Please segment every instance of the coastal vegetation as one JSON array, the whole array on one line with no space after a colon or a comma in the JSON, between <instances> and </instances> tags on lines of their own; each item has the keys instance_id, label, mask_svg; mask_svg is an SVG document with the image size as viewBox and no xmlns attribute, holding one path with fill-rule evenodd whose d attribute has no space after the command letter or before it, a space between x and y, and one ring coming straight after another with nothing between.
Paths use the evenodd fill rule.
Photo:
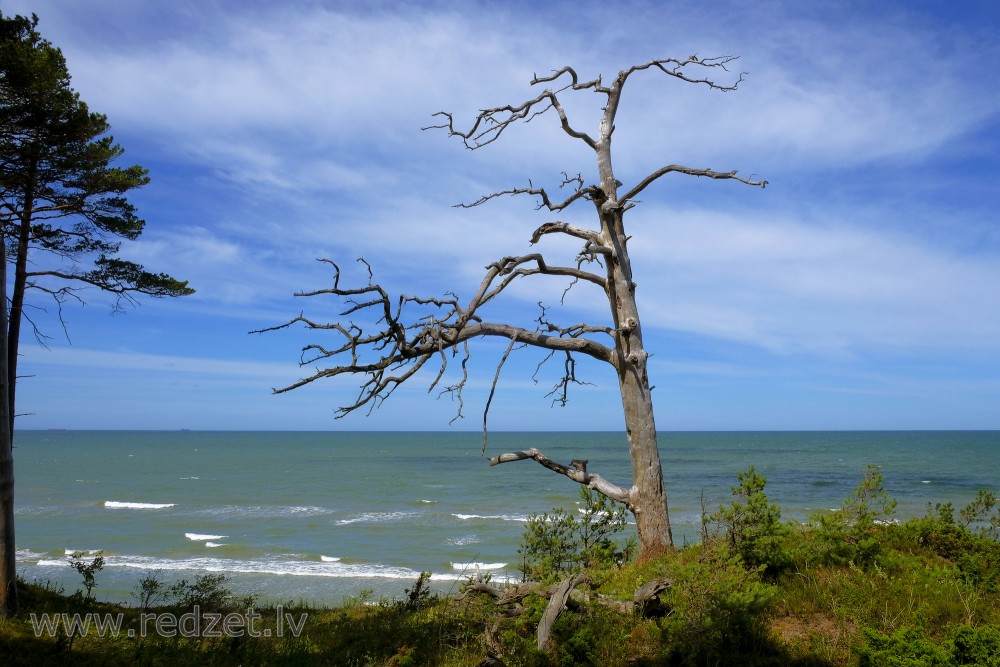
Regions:
<instances>
[{"instance_id":1,"label":"coastal vegetation","mask_svg":"<svg viewBox=\"0 0 1000 667\"><path fill-rule=\"evenodd\" d=\"M0 624L0 650L10 665L62 664L369 665L700 665L713 664L830 666L921 665L1000 665L1000 513L994 493L983 489L960 509L949 503L927 504L926 515L903 522L894 519L895 503L885 491L880 470L871 466L840 508L816 514L804 523L781 522L779 507L766 496L766 480L752 468L739 475L730 502L703 514L703 542L646 559L627 559L628 541L621 538L620 512L595 493L577 514L556 508L527 522L521 553L526 581L505 585L477 575L449 594L432 593L424 574L396 599L376 599L366 590L325 609L294 602L261 604L250 595L234 595L223 576L209 574L167 585L151 572L136 584L133 605L100 603L93 594L101 556L77 554L70 562L82 575L84 589L69 596L46 582L20 583L21 612ZM76 613L85 619L121 615L117 633L62 625L54 633L36 633L39 619ZM205 621L215 614L243 633L204 633ZM157 631L138 632L143 614L178 621ZM196 611L201 633L179 631L194 628Z\"/></svg>"}]
</instances>

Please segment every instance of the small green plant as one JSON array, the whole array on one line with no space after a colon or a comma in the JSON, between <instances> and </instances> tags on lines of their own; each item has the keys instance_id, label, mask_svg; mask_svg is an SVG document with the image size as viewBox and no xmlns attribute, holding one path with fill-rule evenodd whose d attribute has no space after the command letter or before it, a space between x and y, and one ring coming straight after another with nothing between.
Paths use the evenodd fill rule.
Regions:
<instances>
[{"instance_id":1,"label":"small green plant","mask_svg":"<svg viewBox=\"0 0 1000 667\"><path fill-rule=\"evenodd\" d=\"M427 606L430 599L431 592L429 584L431 573L423 570L419 575L412 588L404 589L408 599L403 603L406 609L412 611L419 610Z\"/></svg>"},{"instance_id":2,"label":"small green plant","mask_svg":"<svg viewBox=\"0 0 1000 667\"><path fill-rule=\"evenodd\" d=\"M580 487L581 506L579 518L569 511L559 508L529 518L518 552L523 556L522 570L526 578L547 582L556 580L568 573L577 571L589 566L618 566L629 559L635 547L633 540L628 540L621 548L614 538L626 526L626 509L605 496L586 487Z\"/></svg>"},{"instance_id":3,"label":"small green plant","mask_svg":"<svg viewBox=\"0 0 1000 667\"><path fill-rule=\"evenodd\" d=\"M959 514L962 526L967 528L972 524L977 523L986 524L988 519L988 524L981 527L981 532L988 534L996 539L1000 530L1000 513L992 517L988 517L997 505L997 497L993 492L981 489L974 500L968 505L960 510Z\"/></svg>"},{"instance_id":4,"label":"small green plant","mask_svg":"<svg viewBox=\"0 0 1000 667\"><path fill-rule=\"evenodd\" d=\"M84 559L86 552L80 551L75 551L71 556L69 562L70 566L80 573L83 578L83 584L86 590L85 596L85 600L93 600L93 589L97 586L96 579L96 573L102 570L105 563L102 551L98 551L96 556L89 561Z\"/></svg>"},{"instance_id":5,"label":"small green plant","mask_svg":"<svg viewBox=\"0 0 1000 667\"><path fill-rule=\"evenodd\" d=\"M767 632L767 619L772 612L779 589L761 579L762 567L748 569L742 560L716 551L701 549L695 546L691 552L669 562L667 573L673 584L661 594L667 613L658 621L665 639L662 650L668 655L663 664L706 665L733 664L752 664L751 658L759 646L764 645Z\"/></svg>"},{"instance_id":6,"label":"small green plant","mask_svg":"<svg viewBox=\"0 0 1000 667\"><path fill-rule=\"evenodd\" d=\"M148 572L137 583L131 594L137 601L139 608L145 611L164 599L167 595L167 591L163 583L160 579L161 571L157 570L154 572Z\"/></svg>"},{"instance_id":7,"label":"small green plant","mask_svg":"<svg viewBox=\"0 0 1000 667\"><path fill-rule=\"evenodd\" d=\"M197 575L192 583L183 578L167 590L166 597L173 600L176 605L185 609L193 609L196 605L202 611L223 611L236 606L253 606L251 605L233 604L234 594L225 584L227 580L227 576L220 574ZM252 603L252 599L247 598L246 602Z\"/></svg>"},{"instance_id":8,"label":"small green plant","mask_svg":"<svg viewBox=\"0 0 1000 667\"><path fill-rule=\"evenodd\" d=\"M879 466L869 465L859 485L844 501L840 509L828 514L812 516L816 529L816 547L821 560L834 564L854 563L859 566L866 567L873 564L881 549L879 537L880 528L890 523L897 503L886 491L882 474ZM938 512L944 516L949 514L948 506L938 506Z\"/></svg>"},{"instance_id":9,"label":"small green plant","mask_svg":"<svg viewBox=\"0 0 1000 667\"><path fill-rule=\"evenodd\" d=\"M720 506L719 511L709 516L703 516L703 524L719 526L732 553L739 556L745 565L751 568L762 566L773 572L783 569L789 560L781 544L784 537L790 533L789 528L781 522L781 511L779 506L770 502L764 491L766 484L765 477L756 473L754 466L750 466L748 470L738 475L739 485L732 487L733 500L729 507Z\"/></svg>"}]
</instances>

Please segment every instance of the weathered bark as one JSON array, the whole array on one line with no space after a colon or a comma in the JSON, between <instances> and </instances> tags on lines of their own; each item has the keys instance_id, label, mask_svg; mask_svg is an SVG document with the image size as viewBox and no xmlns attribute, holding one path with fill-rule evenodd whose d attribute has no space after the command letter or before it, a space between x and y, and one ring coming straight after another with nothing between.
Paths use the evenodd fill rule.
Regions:
<instances>
[{"instance_id":1,"label":"weathered bark","mask_svg":"<svg viewBox=\"0 0 1000 667\"><path fill-rule=\"evenodd\" d=\"M18 607L16 580L16 557L14 511L14 474L12 448L12 433L8 395L12 386L7 373L8 320L6 305L6 260L0 260L0 616L5 618L14 614ZM0 234L0 257L6 257L4 240Z\"/></svg>"},{"instance_id":2,"label":"weathered bark","mask_svg":"<svg viewBox=\"0 0 1000 667\"><path fill-rule=\"evenodd\" d=\"M490 461L490 466L526 459L533 459L545 467L593 489L612 499L624 504L632 511L633 491L624 489L609 482L598 474L588 473L585 466L578 465L570 467L558 463L546 457L536 447L528 450L504 454L494 457Z\"/></svg>"},{"instance_id":3,"label":"weathered bark","mask_svg":"<svg viewBox=\"0 0 1000 667\"><path fill-rule=\"evenodd\" d=\"M659 578L643 584L635 593L633 597L633 602L641 614L645 617L660 616L664 614L664 608L659 598L659 594L672 586L672 580L669 578Z\"/></svg>"},{"instance_id":4,"label":"weathered bark","mask_svg":"<svg viewBox=\"0 0 1000 667\"><path fill-rule=\"evenodd\" d=\"M562 581L552 594L538 626L537 633L537 648L541 650L549 649L549 637L552 627L560 614L565 608L571 591L587 578L582 574L576 574Z\"/></svg>"}]
</instances>

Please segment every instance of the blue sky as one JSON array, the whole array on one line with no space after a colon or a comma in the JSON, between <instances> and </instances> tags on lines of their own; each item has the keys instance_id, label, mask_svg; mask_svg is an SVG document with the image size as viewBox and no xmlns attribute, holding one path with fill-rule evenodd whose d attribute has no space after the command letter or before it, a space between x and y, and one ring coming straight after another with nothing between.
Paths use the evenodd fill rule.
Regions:
<instances>
[{"instance_id":1,"label":"blue sky","mask_svg":"<svg viewBox=\"0 0 1000 667\"><path fill-rule=\"evenodd\" d=\"M317 319L335 319L337 302L291 296L329 284L331 274L315 259L330 257L361 281L354 259L365 256L387 289L426 296L470 295L490 261L528 251L531 231L550 219L527 199L509 199L467 211L451 205L528 181L554 189L563 171L594 177L593 156L559 130L554 116L542 116L482 151L470 152L440 132L420 132L439 109L470 120L478 108L528 100L532 75L570 65L587 78L660 57L736 55L745 79L737 92L722 94L646 72L633 76L626 88L615 137L616 174L627 186L666 163L731 170L769 180L767 190L676 175L658 182L627 215L659 429L1000 429L1000 88L996 87L1000 12L992 2L718 2L548 3L416 3L3 0L4 14L37 12L42 34L63 50L81 99L108 117L126 163L147 166L153 182L131 196L148 228L122 255L189 281L198 294L184 299L152 300L117 316L100 292L64 309L68 339L47 303L31 314L49 337L45 347L24 336L18 428L287 429L478 429L490 380L506 343L488 339L475 344L463 420L449 426L456 404L427 391L428 378L416 378L375 412L334 420L335 408L353 399L356 385L344 377L275 397L270 391L309 373L297 367L300 346L323 337L298 331L251 335L303 311ZM553 364L531 380L540 353L524 350L505 365L490 417L493 429L620 429L621 409L611 368L580 361L578 375L595 384L577 389L565 409L544 398L560 370ZM555 308L564 285L551 279L513 291L490 318L530 324L540 300ZM608 322L600 296L578 285L556 315L562 323ZM589 92L564 100L579 126L595 124L599 98ZM540 248L568 262L577 248L553 243ZM592 225L586 205L563 218Z\"/></svg>"}]
</instances>

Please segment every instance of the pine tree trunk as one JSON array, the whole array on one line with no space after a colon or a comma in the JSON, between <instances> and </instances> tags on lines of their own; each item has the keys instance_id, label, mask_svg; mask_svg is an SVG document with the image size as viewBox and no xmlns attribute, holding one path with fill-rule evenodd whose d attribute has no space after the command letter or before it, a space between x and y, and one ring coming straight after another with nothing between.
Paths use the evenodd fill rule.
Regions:
<instances>
[{"instance_id":1,"label":"pine tree trunk","mask_svg":"<svg viewBox=\"0 0 1000 667\"><path fill-rule=\"evenodd\" d=\"M8 395L10 387L7 372L8 319L6 305L6 257L4 240L0 236L0 618L10 617L17 611L18 605L16 583L16 558L14 512L14 480L11 420L8 414Z\"/></svg>"}]
</instances>

